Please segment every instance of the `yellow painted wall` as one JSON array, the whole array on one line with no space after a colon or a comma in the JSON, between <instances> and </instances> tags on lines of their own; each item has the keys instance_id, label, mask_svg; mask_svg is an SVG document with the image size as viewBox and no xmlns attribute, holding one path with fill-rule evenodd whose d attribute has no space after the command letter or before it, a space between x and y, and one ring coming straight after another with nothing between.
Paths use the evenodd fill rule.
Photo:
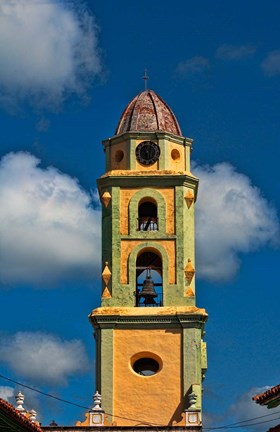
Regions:
<instances>
[{"instance_id":1,"label":"yellow painted wall","mask_svg":"<svg viewBox=\"0 0 280 432\"><path fill-rule=\"evenodd\" d=\"M185 168L185 150L183 146L181 145L170 142L168 148L168 163L169 167L168 168L175 171L183 171Z\"/></svg>"},{"instance_id":2,"label":"yellow painted wall","mask_svg":"<svg viewBox=\"0 0 280 432\"><path fill-rule=\"evenodd\" d=\"M156 243L160 245L166 250L168 257L168 284L176 284L175 251L175 240L171 240L154 240L151 244L151 248L153 243L156 247ZM127 284L131 281L128 281L128 258L133 249L135 249L138 245L143 243L143 240L131 240L133 241L125 240L121 240L121 264L122 262L121 269L121 284Z\"/></svg>"},{"instance_id":3,"label":"yellow painted wall","mask_svg":"<svg viewBox=\"0 0 280 432\"><path fill-rule=\"evenodd\" d=\"M114 361L113 368L114 372L113 385L114 402L113 409L115 415L135 419L135 422L123 419L114 418L113 420L118 425L126 425L137 424L141 422L154 423L159 425L178 424L183 425L183 406L179 404L182 399L182 387L181 376L182 372L181 353L182 334L180 329L167 329L123 330L114 330L113 342L114 344ZM155 375L148 377L141 376L133 371L131 364L131 358L136 354L144 351L153 353L161 358L162 362L162 369Z\"/></svg>"},{"instance_id":4,"label":"yellow painted wall","mask_svg":"<svg viewBox=\"0 0 280 432\"><path fill-rule=\"evenodd\" d=\"M140 189L121 189L120 192L120 234L123 235L128 235L128 228L129 224L128 213L128 208L130 200L134 193L138 191Z\"/></svg>"},{"instance_id":5,"label":"yellow painted wall","mask_svg":"<svg viewBox=\"0 0 280 432\"><path fill-rule=\"evenodd\" d=\"M119 170L127 168L127 163L128 163L127 159L127 155L126 142L122 142L122 143L115 144L111 149L110 168L112 170ZM116 159L117 154L121 151L123 152L123 158L119 163Z\"/></svg>"},{"instance_id":6,"label":"yellow painted wall","mask_svg":"<svg viewBox=\"0 0 280 432\"><path fill-rule=\"evenodd\" d=\"M157 170L158 168L158 162L157 160L154 164L150 165L144 165L140 164L136 159L136 170L141 171L150 171Z\"/></svg>"},{"instance_id":7,"label":"yellow painted wall","mask_svg":"<svg viewBox=\"0 0 280 432\"><path fill-rule=\"evenodd\" d=\"M160 189L159 192L161 192L165 198L166 202L166 233L169 234L175 234L175 214L174 193L174 189L172 188L167 188L165 189Z\"/></svg>"},{"instance_id":8,"label":"yellow painted wall","mask_svg":"<svg viewBox=\"0 0 280 432\"><path fill-rule=\"evenodd\" d=\"M129 235L128 228L129 225L128 220L128 209L129 203L132 197L139 189L121 189L120 194L120 235ZM164 196L166 204L166 234L174 234L175 229L174 227L175 223L174 218L174 188L157 188L156 190ZM137 224L137 221L134 222Z\"/></svg>"}]
</instances>

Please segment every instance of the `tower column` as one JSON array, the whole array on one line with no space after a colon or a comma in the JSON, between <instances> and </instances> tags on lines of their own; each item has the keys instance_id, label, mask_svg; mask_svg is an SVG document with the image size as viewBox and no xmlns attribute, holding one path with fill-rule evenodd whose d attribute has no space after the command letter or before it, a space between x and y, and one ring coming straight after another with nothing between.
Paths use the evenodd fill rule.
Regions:
<instances>
[{"instance_id":1,"label":"tower column","mask_svg":"<svg viewBox=\"0 0 280 432\"><path fill-rule=\"evenodd\" d=\"M183 374L184 378L184 395L186 396L193 391L193 386L195 386L197 394L197 398L196 407L201 410L201 373L202 375L201 366L201 329L197 328L189 327L184 327L183 332L183 344L186 348L183 354L184 358L183 365L184 370Z\"/></svg>"},{"instance_id":2,"label":"tower column","mask_svg":"<svg viewBox=\"0 0 280 432\"><path fill-rule=\"evenodd\" d=\"M151 90L146 90L135 97L124 110L114 136L103 142L106 154L106 171L97 182L102 205L102 289L101 306L93 311L89 317L96 333L96 345L97 389L102 395L102 407L105 412L105 426L129 426L135 428L141 425L170 428L177 426L197 431L201 430L201 411L202 377L206 369L206 346L203 340L203 328L207 318L206 310L196 307L195 286L194 208L199 180L190 172L190 151L193 139L183 137L175 116L166 103Z\"/></svg>"}]
</instances>

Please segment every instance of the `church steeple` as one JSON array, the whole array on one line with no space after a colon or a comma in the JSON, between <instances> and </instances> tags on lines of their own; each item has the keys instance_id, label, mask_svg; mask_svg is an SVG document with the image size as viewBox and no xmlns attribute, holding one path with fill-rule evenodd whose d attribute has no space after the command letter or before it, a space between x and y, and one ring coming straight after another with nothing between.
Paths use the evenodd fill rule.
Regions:
<instances>
[{"instance_id":1,"label":"church steeple","mask_svg":"<svg viewBox=\"0 0 280 432\"><path fill-rule=\"evenodd\" d=\"M184 137L174 114L165 102L151 89L138 94L128 105L121 116L115 135L103 142L106 156L106 173L97 181L102 205L102 292L101 307L93 311L90 318L95 330L97 347L97 390L102 394L104 411L110 414L108 424L135 426L142 422L160 425L188 425L191 418L196 419L192 425L200 428L201 416L201 385L206 366L206 351L202 336L203 327L207 317L205 310L196 307L195 290L194 209L199 180L190 173L190 154L192 140Z\"/></svg>"}]
</instances>

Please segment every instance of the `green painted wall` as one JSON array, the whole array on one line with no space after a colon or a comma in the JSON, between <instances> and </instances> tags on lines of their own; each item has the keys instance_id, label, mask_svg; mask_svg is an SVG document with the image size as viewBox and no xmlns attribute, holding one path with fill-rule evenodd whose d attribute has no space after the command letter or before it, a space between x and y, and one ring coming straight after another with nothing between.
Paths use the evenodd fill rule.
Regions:
<instances>
[{"instance_id":1,"label":"green painted wall","mask_svg":"<svg viewBox=\"0 0 280 432\"><path fill-rule=\"evenodd\" d=\"M101 362L99 376L100 374L100 387L101 395L106 395L102 402L102 407L106 413L113 413L113 350L113 328L103 328L101 332L101 338L100 351L101 355L100 358ZM112 420L109 416L108 421Z\"/></svg>"},{"instance_id":2,"label":"green painted wall","mask_svg":"<svg viewBox=\"0 0 280 432\"><path fill-rule=\"evenodd\" d=\"M185 277L184 270L189 258L195 267L194 214L195 200L199 181L188 172L173 172L161 171L159 176L143 172L139 173L122 171L113 171L98 180L100 196L106 191L112 195L108 207L102 206L102 271L106 261L112 274L108 287L112 298L102 299L102 306L135 307L136 259L143 248L154 248L162 258L163 306L195 306L195 278L189 283ZM154 324L144 317L139 322L137 317L131 317L131 322L121 323L117 317L107 315L104 319L100 317L90 318L95 329L97 348L97 386L103 397L102 407L106 412L113 413L113 388L114 328L146 328L148 332ZM203 325L207 318L199 319L190 313L188 317L178 317L178 325L182 330L182 388L183 398L187 399L188 392L195 391L198 396L196 407L201 409L202 375L207 368L206 353L206 344L202 341ZM180 137L175 138L165 133L131 133L124 136L115 137L104 142L106 153L106 170L110 171L110 160L114 144L124 143L124 148L127 153L127 170L136 170L135 151L137 140L157 140L161 150L161 156L159 162L159 170L167 170L169 162L168 142L172 140L184 146L185 161L184 168L189 171L191 140ZM146 196L157 202L159 231L137 231L138 204ZM127 189L136 190L128 205L128 234L120 235L120 207L121 191ZM128 258L128 284L120 283L122 266L121 257L121 240L141 242L131 252ZM166 211L168 203L162 191L166 187L174 190L174 221L175 233L166 234ZM159 241L175 241L175 283L169 284L169 272L170 260L164 247ZM194 201L188 208L185 200L187 191L193 191ZM158 319L157 328L169 329L170 323ZM185 295L188 288L192 290L194 295ZM102 291L106 285L102 282Z\"/></svg>"},{"instance_id":3,"label":"green painted wall","mask_svg":"<svg viewBox=\"0 0 280 432\"><path fill-rule=\"evenodd\" d=\"M163 195L160 191L161 177L156 180L158 189L149 187L149 177L136 178L123 176L118 178L112 177L98 180L101 191L110 191L112 199L110 204L106 209L103 205L103 237L102 270L107 260L113 276L108 287L111 291L112 299L102 299L102 306L135 306L134 292L136 279L135 270L137 255L144 248L151 247L157 250L162 258L164 284L163 285L164 305L195 305L195 296L186 297L185 292L188 285L185 276L184 269L189 258L194 262L194 203L188 208L184 198L188 188L196 189L197 183L192 181L190 177L181 175L177 181L179 185L173 185L175 193L175 207L174 211L175 231L174 235L166 234L166 208L167 204ZM152 198L157 202L159 231L137 231L138 208L139 202L145 197ZM132 180L137 180L137 184L140 189L133 195L128 205L129 223L129 234L120 236L120 189L129 189ZM129 283L124 285L120 283L121 261L121 239L126 240L138 240L142 241L142 246L137 247L137 252L133 250L128 260ZM158 243L162 240L174 240L176 245L175 264L176 281L173 285L168 283L167 271L170 264L166 253ZM194 278L190 285L195 293ZM164 186L166 187L168 176L164 176ZM177 180L172 177L173 183Z\"/></svg>"}]
</instances>

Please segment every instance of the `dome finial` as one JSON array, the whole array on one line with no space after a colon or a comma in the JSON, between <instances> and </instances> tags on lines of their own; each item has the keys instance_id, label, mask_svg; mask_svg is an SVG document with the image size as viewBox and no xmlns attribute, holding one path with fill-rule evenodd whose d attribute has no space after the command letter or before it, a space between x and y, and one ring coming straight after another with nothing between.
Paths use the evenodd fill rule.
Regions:
<instances>
[{"instance_id":1,"label":"dome finial","mask_svg":"<svg viewBox=\"0 0 280 432\"><path fill-rule=\"evenodd\" d=\"M144 69L144 74L143 78L144 82L144 88L146 92L147 89L147 84L149 77L147 74L147 68Z\"/></svg>"}]
</instances>

